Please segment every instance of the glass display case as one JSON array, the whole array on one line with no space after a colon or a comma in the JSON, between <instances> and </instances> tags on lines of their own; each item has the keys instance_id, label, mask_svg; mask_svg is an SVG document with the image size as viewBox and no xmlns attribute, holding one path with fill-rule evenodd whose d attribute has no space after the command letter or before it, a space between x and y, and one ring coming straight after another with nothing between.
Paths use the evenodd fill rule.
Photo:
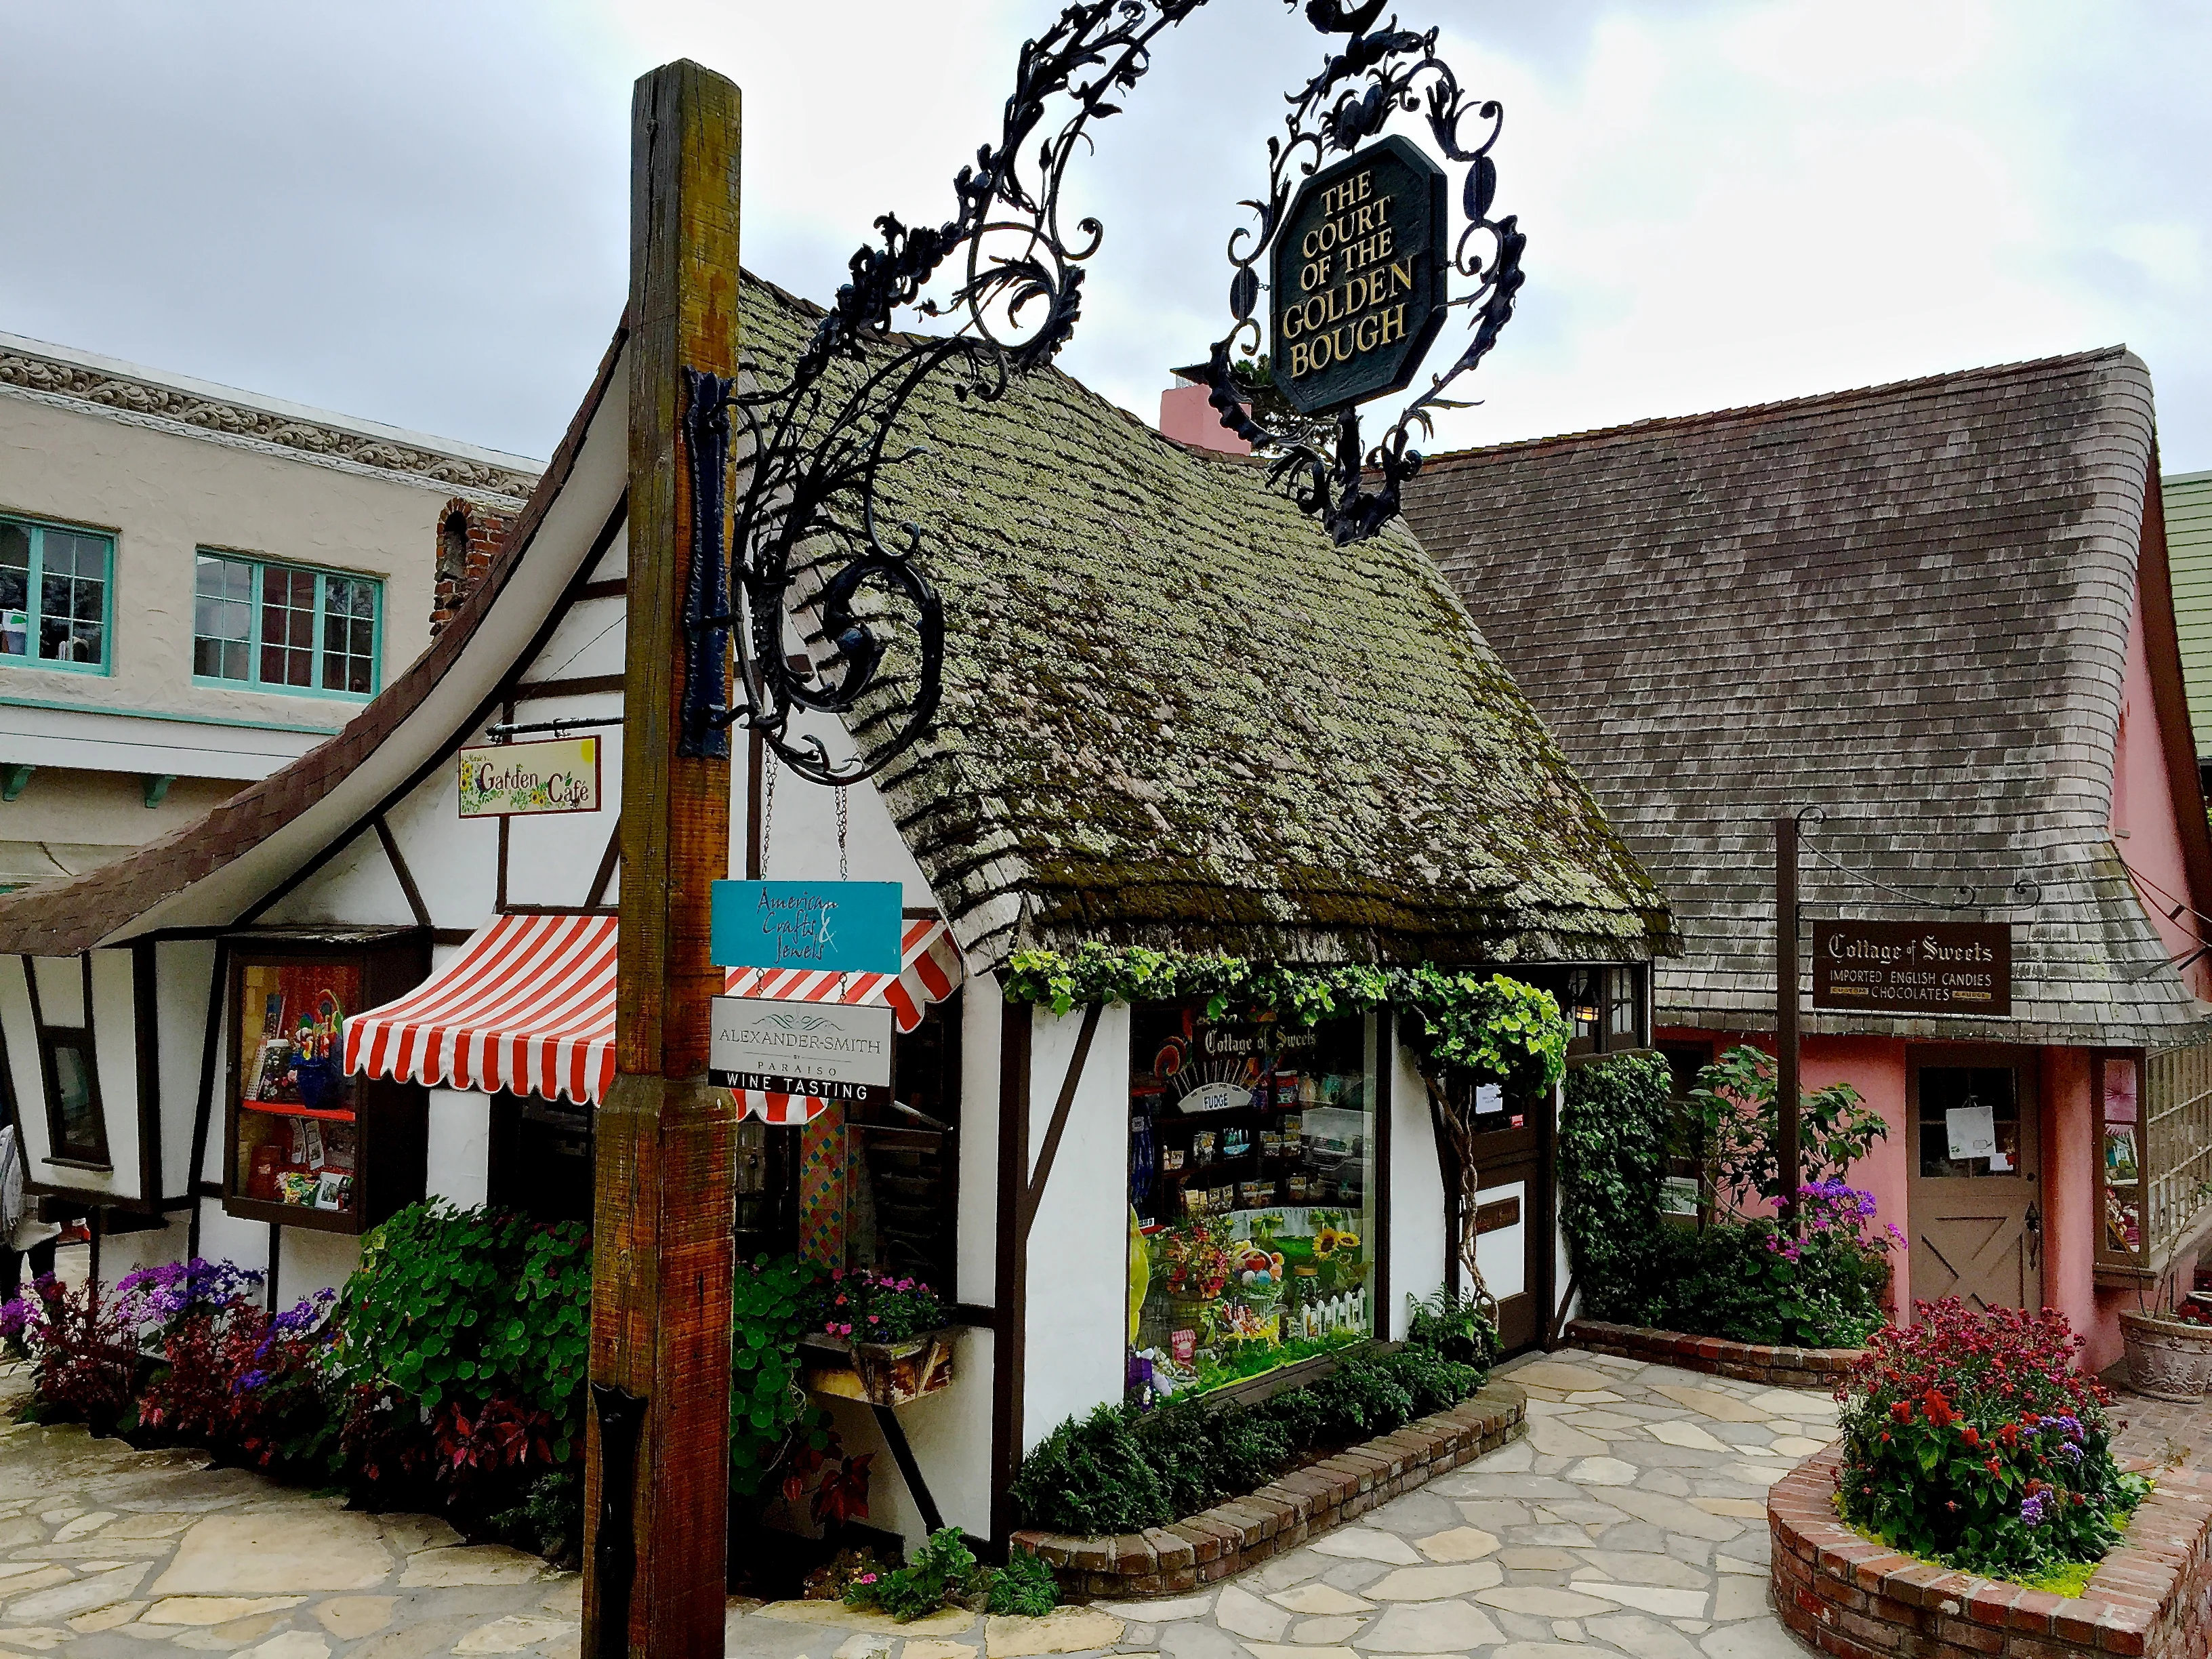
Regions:
<instances>
[{"instance_id":1,"label":"glass display case","mask_svg":"<svg viewBox=\"0 0 2212 1659\"><path fill-rule=\"evenodd\" d=\"M359 1233L423 1195L428 1099L422 1088L379 1078L348 1077L343 1069L344 1021L413 988L428 973L427 943L417 930L330 936L259 935L232 941L224 1200L228 1213L325 1231Z\"/></svg>"},{"instance_id":2,"label":"glass display case","mask_svg":"<svg viewBox=\"0 0 2212 1659\"><path fill-rule=\"evenodd\" d=\"M1377 1188L1376 1021L1363 1015L1304 1030L1206 1020L1202 1005L1143 1005L1132 1011L1127 1388L1133 1398L1156 1399L1205 1393L1371 1338Z\"/></svg>"}]
</instances>

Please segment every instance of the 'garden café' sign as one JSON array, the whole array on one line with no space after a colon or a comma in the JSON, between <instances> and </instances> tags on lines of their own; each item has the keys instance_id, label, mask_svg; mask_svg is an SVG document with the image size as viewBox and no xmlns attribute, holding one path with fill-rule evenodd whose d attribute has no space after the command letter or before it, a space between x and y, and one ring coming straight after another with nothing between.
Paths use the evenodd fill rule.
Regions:
<instances>
[{"instance_id":1,"label":"'garden caf\u00e9' sign","mask_svg":"<svg viewBox=\"0 0 2212 1659\"><path fill-rule=\"evenodd\" d=\"M1813 925L1813 1006L1815 1009L1870 1012L2008 1017L2011 1012L2012 930L2010 923L1893 922L1841 919Z\"/></svg>"},{"instance_id":2,"label":"'garden caf\u00e9' sign","mask_svg":"<svg viewBox=\"0 0 2212 1659\"><path fill-rule=\"evenodd\" d=\"M601 804L601 745L598 738L583 738L464 747L459 757L459 817L469 818L598 811Z\"/></svg>"},{"instance_id":3,"label":"'garden caf\u00e9' sign","mask_svg":"<svg viewBox=\"0 0 2212 1659\"><path fill-rule=\"evenodd\" d=\"M1446 313L1447 179L1443 171L1406 138L1392 134L1313 176L1300 190L1274 246L1271 290L1273 383L1302 414L1333 409L1405 388L1443 325Z\"/></svg>"}]
</instances>

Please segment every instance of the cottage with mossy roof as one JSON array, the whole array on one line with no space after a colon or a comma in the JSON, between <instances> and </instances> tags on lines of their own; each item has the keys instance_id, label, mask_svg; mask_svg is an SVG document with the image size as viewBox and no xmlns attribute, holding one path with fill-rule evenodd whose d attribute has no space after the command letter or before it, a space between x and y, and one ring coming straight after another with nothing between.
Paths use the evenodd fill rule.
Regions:
<instances>
[{"instance_id":1,"label":"cottage with mossy roof","mask_svg":"<svg viewBox=\"0 0 2212 1659\"><path fill-rule=\"evenodd\" d=\"M1443 579L1403 528L1341 550L1265 483L1264 469L1171 444L1065 375L1041 371L989 400L925 391L896 436L927 452L886 482L885 514L912 522L947 618L943 700L932 726L872 782L832 792L738 746L731 804L733 874L899 882L903 896L898 973L737 970L730 991L759 1002L888 1011L894 1081L882 1102L750 1093L739 1139L738 1249L926 1279L947 1304L948 1335L896 1414L869 1409L869 1378L820 1356L810 1379L853 1451L880 1448L871 1518L911 1538L945 1522L1004 1540L1014 1467L1060 1421L1125 1395L1230 1397L1406 1334L1409 1302L1482 1276L1512 1346L1541 1340L1553 1310L1548 1142L1553 1085L1568 1055L1640 1046L1648 1036L1647 964L1673 941L1668 908ZM589 1215L594 1112L613 1074L633 343L626 324L507 542L428 651L331 741L177 833L89 874L0 897L0 1036L36 1194L54 1210L92 1214L100 1277L197 1254L265 1270L282 1303L345 1279L370 1229L426 1197L563 1218ZM754 374L773 380L813 327L813 307L748 278L742 332ZM882 739L866 706L847 726L817 715L805 728L844 755ZM1460 1167L1433 1114L1468 1113L1480 1158ZM1488 1079L1437 1058L1486 1042L1501 1058ZM530 793L523 774L554 764L527 743L557 744L560 787Z\"/></svg>"}]
</instances>

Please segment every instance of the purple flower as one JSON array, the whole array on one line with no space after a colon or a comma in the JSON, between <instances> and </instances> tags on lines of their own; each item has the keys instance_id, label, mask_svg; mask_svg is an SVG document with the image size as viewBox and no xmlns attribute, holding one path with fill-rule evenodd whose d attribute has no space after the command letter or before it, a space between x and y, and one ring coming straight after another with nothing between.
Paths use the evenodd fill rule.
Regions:
<instances>
[{"instance_id":1,"label":"purple flower","mask_svg":"<svg viewBox=\"0 0 2212 1659\"><path fill-rule=\"evenodd\" d=\"M245 1372L239 1376L234 1386L234 1392L240 1393L253 1391L265 1385L270 1380L268 1373L258 1369Z\"/></svg>"},{"instance_id":2,"label":"purple flower","mask_svg":"<svg viewBox=\"0 0 2212 1659\"><path fill-rule=\"evenodd\" d=\"M2030 1528L2039 1524L2043 1518L2046 1500L2044 1495L2039 1492L2023 1498L2021 1509L2021 1520Z\"/></svg>"}]
</instances>

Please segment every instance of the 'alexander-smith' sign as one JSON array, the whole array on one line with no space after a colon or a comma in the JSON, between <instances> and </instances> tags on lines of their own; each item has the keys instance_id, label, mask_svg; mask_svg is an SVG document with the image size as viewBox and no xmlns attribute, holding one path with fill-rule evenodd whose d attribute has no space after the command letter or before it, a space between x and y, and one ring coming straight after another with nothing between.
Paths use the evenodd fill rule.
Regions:
<instances>
[{"instance_id":1,"label":"'alexander-smith' sign","mask_svg":"<svg viewBox=\"0 0 2212 1659\"><path fill-rule=\"evenodd\" d=\"M1445 173L1409 141L1393 134L1314 176L1298 192L1274 246L1272 275L1272 375L1274 385L1302 414L1333 409L1401 389L1410 382L1445 319L1448 221Z\"/></svg>"},{"instance_id":2,"label":"'alexander-smith' sign","mask_svg":"<svg viewBox=\"0 0 2212 1659\"><path fill-rule=\"evenodd\" d=\"M1815 1009L1887 1013L2008 1016L2011 1010L2012 932L2008 923L1905 922L1838 920L1813 922L1813 1006Z\"/></svg>"}]
</instances>

